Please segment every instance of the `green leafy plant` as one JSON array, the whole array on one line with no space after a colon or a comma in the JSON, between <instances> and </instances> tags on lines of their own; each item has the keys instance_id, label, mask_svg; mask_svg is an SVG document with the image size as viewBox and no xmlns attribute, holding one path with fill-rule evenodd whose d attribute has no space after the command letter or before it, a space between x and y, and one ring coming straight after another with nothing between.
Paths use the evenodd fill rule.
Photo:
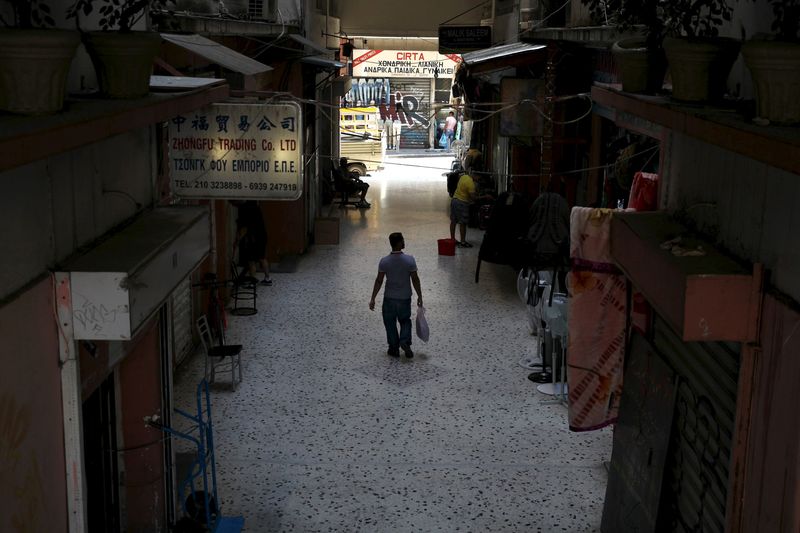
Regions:
<instances>
[{"instance_id":1,"label":"green leafy plant","mask_svg":"<svg viewBox=\"0 0 800 533\"><path fill-rule=\"evenodd\" d=\"M49 5L43 0L5 0L5 3L10 4L12 17L11 21L4 19L0 14L0 22L7 27L28 28L46 28L53 27L55 23L51 15L51 10Z\"/></svg>"},{"instance_id":2,"label":"green leafy plant","mask_svg":"<svg viewBox=\"0 0 800 533\"><path fill-rule=\"evenodd\" d=\"M719 27L725 21L730 21L732 17L732 9L726 0L659 0L659 10L664 22L667 36L697 38L704 37L717 37L719 33Z\"/></svg>"},{"instance_id":3,"label":"green leafy plant","mask_svg":"<svg viewBox=\"0 0 800 533\"><path fill-rule=\"evenodd\" d=\"M597 22L616 26L621 31L640 31L645 40L647 48L654 49L660 48L665 32L665 28L660 7L662 0L582 0L583 4L589 7L592 18Z\"/></svg>"},{"instance_id":4,"label":"green leafy plant","mask_svg":"<svg viewBox=\"0 0 800 533\"><path fill-rule=\"evenodd\" d=\"M778 40L793 42L800 41L800 0L771 0L770 3L772 7L774 18L771 28L776 34Z\"/></svg>"},{"instance_id":5,"label":"green leafy plant","mask_svg":"<svg viewBox=\"0 0 800 533\"><path fill-rule=\"evenodd\" d=\"M93 12L96 4L100 4L98 11L101 17L99 21L100 28L105 31L116 30L123 32L130 32L135 24L145 15L148 9L163 8L175 0L77 0L67 9L67 17L78 20L80 15L88 16Z\"/></svg>"}]
</instances>

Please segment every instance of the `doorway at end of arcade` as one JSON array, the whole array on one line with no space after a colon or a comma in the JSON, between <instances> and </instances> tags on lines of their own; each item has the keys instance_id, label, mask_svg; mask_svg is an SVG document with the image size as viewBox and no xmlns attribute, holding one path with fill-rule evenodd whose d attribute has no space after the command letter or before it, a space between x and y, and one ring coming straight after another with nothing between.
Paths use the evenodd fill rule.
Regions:
<instances>
[{"instance_id":1,"label":"doorway at end of arcade","mask_svg":"<svg viewBox=\"0 0 800 533\"><path fill-rule=\"evenodd\" d=\"M460 110L456 107L445 106L437 109L435 117L434 148L442 151L451 152L456 148L465 144L464 117Z\"/></svg>"}]
</instances>

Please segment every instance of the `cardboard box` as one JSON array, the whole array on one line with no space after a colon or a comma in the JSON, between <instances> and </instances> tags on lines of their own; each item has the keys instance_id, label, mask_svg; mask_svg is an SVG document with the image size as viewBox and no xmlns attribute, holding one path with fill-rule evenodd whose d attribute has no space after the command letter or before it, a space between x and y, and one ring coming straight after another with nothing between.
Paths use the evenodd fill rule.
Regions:
<instances>
[{"instance_id":1,"label":"cardboard box","mask_svg":"<svg viewBox=\"0 0 800 533\"><path fill-rule=\"evenodd\" d=\"M317 217L315 221L314 240L315 244L326 245L339 244L339 236L340 226L338 217Z\"/></svg>"}]
</instances>

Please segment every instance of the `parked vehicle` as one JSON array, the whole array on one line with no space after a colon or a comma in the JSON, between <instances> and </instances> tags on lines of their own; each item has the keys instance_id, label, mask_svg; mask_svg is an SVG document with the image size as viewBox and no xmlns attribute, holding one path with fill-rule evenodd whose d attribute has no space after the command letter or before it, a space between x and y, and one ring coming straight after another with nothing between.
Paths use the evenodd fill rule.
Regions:
<instances>
[{"instance_id":1,"label":"parked vehicle","mask_svg":"<svg viewBox=\"0 0 800 533\"><path fill-rule=\"evenodd\" d=\"M374 107L356 107L340 109L340 158L345 156L348 160L348 171L357 173L362 177L368 172L381 169L386 148L380 123L378 108Z\"/></svg>"}]
</instances>

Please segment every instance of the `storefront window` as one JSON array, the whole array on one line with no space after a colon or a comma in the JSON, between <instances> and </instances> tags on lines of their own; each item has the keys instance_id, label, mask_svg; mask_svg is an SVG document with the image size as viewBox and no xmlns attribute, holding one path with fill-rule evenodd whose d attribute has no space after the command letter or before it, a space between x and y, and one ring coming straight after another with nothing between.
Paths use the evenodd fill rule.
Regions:
<instances>
[{"instance_id":1,"label":"storefront window","mask_svg":"<svg viewBox=\"0 0 800 533\"><path fill-rule=\"evenodd\" d=\"M452 80L448 78L449 79L435 79L435 103L442 103L446 104L450 102L451 88L452 84Z\"/></svg>"}]
</instances>

